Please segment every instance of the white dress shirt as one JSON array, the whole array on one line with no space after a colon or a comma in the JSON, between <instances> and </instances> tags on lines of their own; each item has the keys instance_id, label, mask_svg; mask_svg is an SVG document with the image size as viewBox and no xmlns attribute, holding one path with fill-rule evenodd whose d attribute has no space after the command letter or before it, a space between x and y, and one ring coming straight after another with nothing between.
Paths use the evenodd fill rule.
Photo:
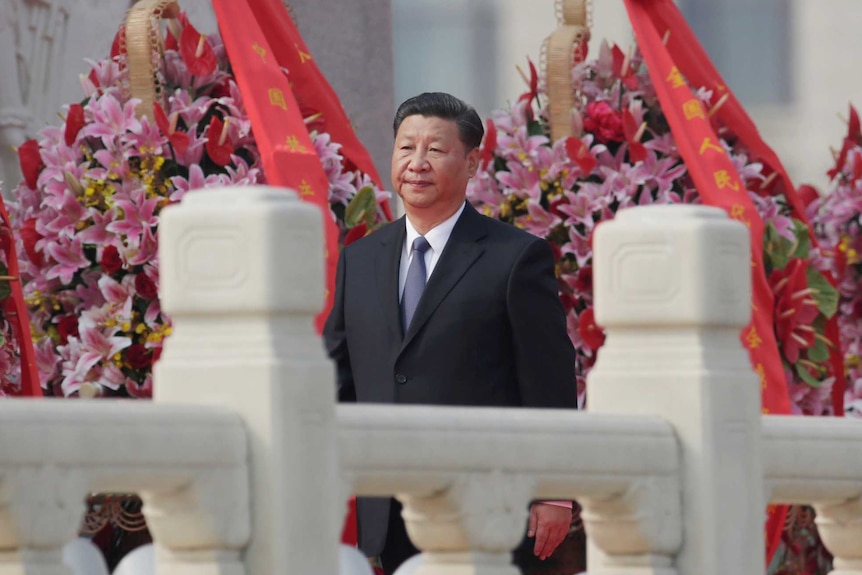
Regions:
<instances>
[{"instance_id":1,"label":"white dress shirt","mask_svg":"<svg viewBox=\"0 0 862 575\"><path fill-rule=\"evenodd\" d=\"M430 277L447 243L457 221L465 207L463 203L460 208L450 217L427 232L424 236L431 248L424 252L426 275L426 284ZM402 247L402 253L399 272L399 302L402 297L410 262L413 256L412 246L415 239L421 235L414 227L408 216L405 217L406 231L405 241Z\"/></svg>"}]
</instances>

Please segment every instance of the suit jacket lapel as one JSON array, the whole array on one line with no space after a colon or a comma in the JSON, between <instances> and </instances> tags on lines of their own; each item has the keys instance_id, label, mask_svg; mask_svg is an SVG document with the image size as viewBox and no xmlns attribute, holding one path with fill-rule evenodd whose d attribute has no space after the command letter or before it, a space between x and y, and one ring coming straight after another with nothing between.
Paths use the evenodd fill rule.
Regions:
<instances>
[{"instance_id":1,"label":"suit jacket lapel","mask_svg":"<svg viewBox=\"0 0 862 575\"><path fill-rule=\"evenodd\" d=\"M425 324L447 295L485 250L477 241L486 235L485 226L481 216L468 203L458 220L427 284L402 344L402 350L407 346L415 335Z\"/></svg>"},{"instance_id":2,"label":"suit jacket lapel","mask_svg":"<svg viewBox=\"0 0 862 575\"><path fill-rule=\"evenodd\" d=\"M396 340L402 338L402 331L400 315L399 294L399 273L401 256L406 234L406 229L403 216L400 220L391 224L392 232L387 234L381 233L381 242L384 246L377 255L376 264L376 270L378 285L378 293L384 313L384 320L395 336Z\"/></svg>"}]
</instances>

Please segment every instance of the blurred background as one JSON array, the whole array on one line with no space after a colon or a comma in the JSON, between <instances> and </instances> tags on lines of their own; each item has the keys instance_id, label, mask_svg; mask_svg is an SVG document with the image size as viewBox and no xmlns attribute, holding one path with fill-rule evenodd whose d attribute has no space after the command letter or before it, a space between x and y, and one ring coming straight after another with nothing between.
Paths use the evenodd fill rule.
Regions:
<instances>
[{"instance_id":1,"label":"blurred background","mask_svg":"<svg viewBox=\"0 0 862 575\"><path fill-rule=\"evenodd\" d=\"M553 0L290 0L290 8L318 64L336 89L362 141L371 151L385 184L388 180L392 114L397 103L422 91L448 91L474 104L483 116L515 99L525 89L515 65L525 68L528 57L537 62L542 41L556 26ZM862 4L856 0L679 0L680 7L726 80L752 115L767 141L776 149L795 181L827 188L825 172L831 163L830 147L840 147L849 102L862 103ZM5 196L19 182L17 159L11 148L55 120L62 105L82 99L78 75L89 71L84 59L104 56L129 4L128 0L0 0L0 176ZM622 0L595 0L591 52L595 54L603 38L625 47L634 43ZM179 0L201 31L215 32L216 25L207 0Z\"/></svg>"}]
</instances>

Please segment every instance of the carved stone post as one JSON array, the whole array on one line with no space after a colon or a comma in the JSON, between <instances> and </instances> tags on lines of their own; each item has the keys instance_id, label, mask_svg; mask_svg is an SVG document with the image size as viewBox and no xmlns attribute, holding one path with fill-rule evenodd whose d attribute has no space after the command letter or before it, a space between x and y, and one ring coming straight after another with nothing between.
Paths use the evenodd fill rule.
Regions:
<instances>
[{"instance_id":1,"label":"carved stone post","mask_svg":"<svg viewBox=\"0 0 862 575\"><path fill-rule=\"evenodd\" d=\"M674 564L683 575L716 575L728 573L762 573L765 563L763 538L764 510L759 384L738 336L751 317L751 276L749 232L742 224L729 220L721 209L698 206L662 206L624 210L611 222L600 225L596 233L594 284L597 322L607 330L607 339L587 383L590 412L656 414L672 423L679 437L682 463L683 538ZM673 548L655 537L628 548L595 539L603 557L590 558L590 573L657 573L672 569ZM585 501L588 537L600 523L617 522L621 529L631 512L603 513L608 502ZM630 494L622 494L624 507Z\"/></svg>"},{"instance_id":2,"label":"carved stone post","mask_svg":"<svg viewBox=\"0 0 862 575\"><path fill-rule=\"evenodd\" d=\"M398 496L404 506L403 515L411 541L424 553L424 560L417 570L416 575L518 575L519 571L511 562L511 551L522 541L527 523L530 501L534 495L535 481L532 477L496 471L488 473L473 473L460 476L446 491L429 496Z\"/></svg>"},{"instance_id":3,"label":"carved stone post","mask_svg":"<svg viewBox=\"0 0 862 575\"><path fill-rule=\"evenodd\" d=\"M862 501L858 498L848 502L829 504L815 504L817 516L815 520L820 536L834 558L832 575L862 575Z\"/></svg>"},{"instance_id":4,"label":"carved stone post","mask_svg":"<svg viewBox=\"0 0 862 575\"><path fill-rule=\"evenodd\" d=\"M288 570L298 573L335 573L338 568L337 542L344 509L331 501L339 489L336 470L334 373L312 324L323 303L324 262L321 213L315 207L299 201L293 191L258 187L195 191L188 194L181 205L164 210L160 228L161 290L162 306L173 318L173 332L155 369L155 401L161 402L227 405L242 416L249 431L251 459L251 540L243 555L247 575L263 575ZM155 534L158 545L163 543L158 528ZM170 505L161 507L170 515ZM212 498L218 490L207 491Z\"/></svg>"},{"instance_id":5,"label":"carved stone post","mask_svg":"<svg viewBox=\"0 0 862 575\"><path fill-rule=\"evenodd\" d=\"M45 465L37 467L20 467L7 471L0 471L0 575L71 575L71 571L63 564L62 549L65 544L75 538L86 508L84 501L88 485L86 476L79 470L62 469L54 465Z\"/></svg>"}]
</instances>

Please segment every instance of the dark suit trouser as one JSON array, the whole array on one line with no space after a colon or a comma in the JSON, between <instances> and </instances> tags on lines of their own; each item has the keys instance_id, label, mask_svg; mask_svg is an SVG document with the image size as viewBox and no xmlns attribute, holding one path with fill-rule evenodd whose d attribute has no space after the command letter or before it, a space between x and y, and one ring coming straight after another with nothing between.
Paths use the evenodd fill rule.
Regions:
<instances>
[{"instance_id":1,"label":"dark suit trouser","mask_svg":"<svg viewBox=\"0 0 862 575\"><path fill-rule=\"evenodd\" d=\"M392 575L398 567L408 559L419 552L410 540L401 514L402 506L394 497L391 502L386 543L380 557L383 569L386 575Z\"/></svg>"}]
</instances>

